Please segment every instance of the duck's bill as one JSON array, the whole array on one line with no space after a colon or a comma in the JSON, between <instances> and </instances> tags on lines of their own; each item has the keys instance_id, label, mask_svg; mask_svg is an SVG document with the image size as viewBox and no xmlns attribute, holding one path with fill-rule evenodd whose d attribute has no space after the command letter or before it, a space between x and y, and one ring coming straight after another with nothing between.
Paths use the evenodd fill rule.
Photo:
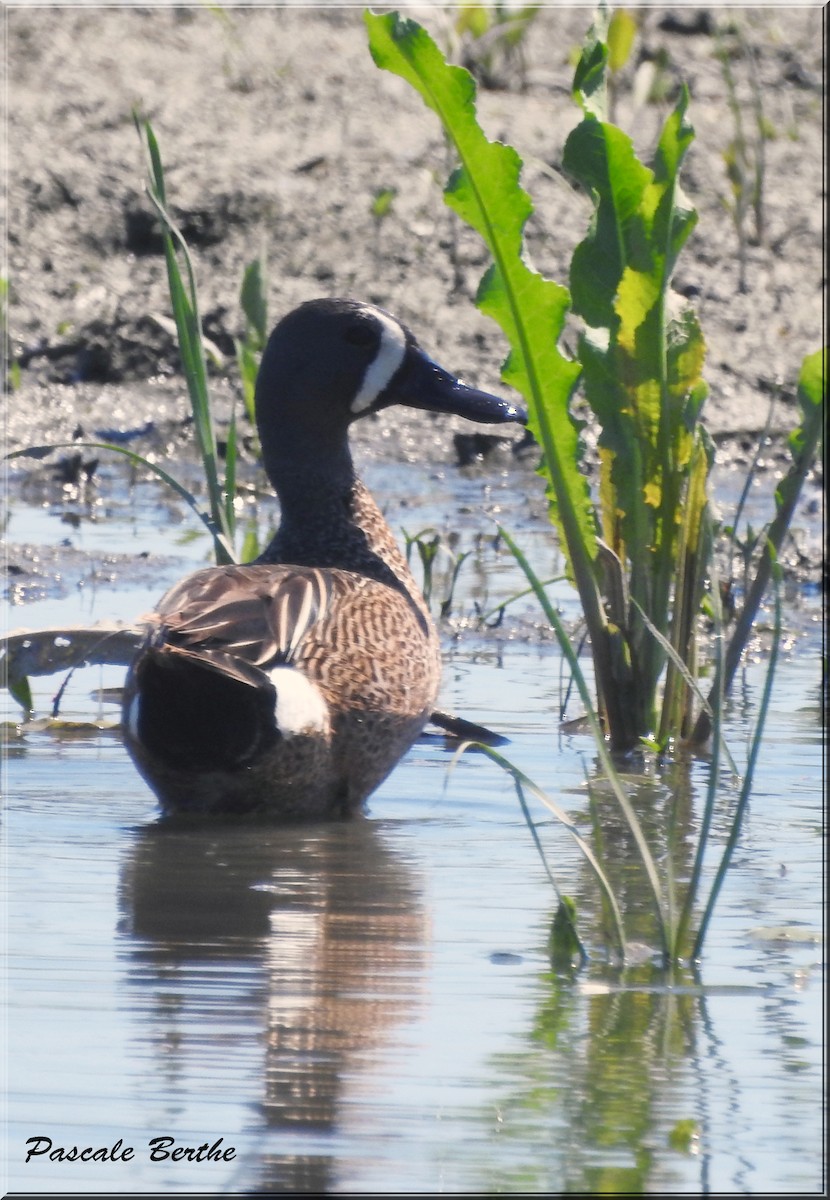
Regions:
<instances>
[{"instance_id":1,"label":"duck's bill","mask_svg":"<svg viewBox=\"0 0 830 1200\"><path fill-rule=\"evenodd\" d=\"M423 353L410 351L402 370L392 381L383 399L386 404L397 404L420 409L457 415L469 420L484 423L501 423L514 422L525 424L527 420L527 411L508 400L466 385Z\"/></svg>"}]
</instances>

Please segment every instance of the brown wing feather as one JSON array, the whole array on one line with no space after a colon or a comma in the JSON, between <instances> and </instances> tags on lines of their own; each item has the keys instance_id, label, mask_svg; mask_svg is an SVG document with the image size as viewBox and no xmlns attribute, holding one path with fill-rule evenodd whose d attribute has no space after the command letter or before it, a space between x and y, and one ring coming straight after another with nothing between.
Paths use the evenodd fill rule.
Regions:
<instances>
[{"instance_id":1,"label":"brown wing feather","mask_svg":"<svg viewBox=\"0 0 830 1200\"><path fill-rule=\"evenodd\" d=\"M312 568L257 565L210 568L191 575L168 592L159 604L155 618L158 630L153 642L202 655L235 656L256 667L264 668L293 661L298 648L312 626L326 618L332 596L360 583L359 578L346 572L322 572ZM217 668L221 659L214 657Z\"/></svg>"},{"instance_id":2,"label":"brown wing feather","mask_svg":"<svg viewBox=\"0 0 830 1200\"><path fill-rule=\"evenodd\" d=\"M365 710L411 713L432 705L439 676L437 635L428 627L426 656L423 627L409 597L362 575L341 570L258 564L205 569L187 578L165 595L156 613L157 631L151 643L163 655L185 655L216 671L255 687L272 686L265 672L280 664L296 664L321 687L332 710L356 707Z\"/></svg>"}]
</instances>

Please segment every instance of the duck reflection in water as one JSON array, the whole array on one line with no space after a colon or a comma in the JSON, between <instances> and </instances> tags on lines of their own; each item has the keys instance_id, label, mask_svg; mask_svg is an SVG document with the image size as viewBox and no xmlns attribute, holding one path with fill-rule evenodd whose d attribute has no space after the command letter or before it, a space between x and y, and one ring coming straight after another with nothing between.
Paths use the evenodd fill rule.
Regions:
<instances>
[{"instance_id":1,"label":"duck reflection in water","mask_svg":"<svg viewBox=\"0 0 830 1200\"><path fill-rule=\"evenodd\" d=\"M262 1132L250 1131L251 1149L239 1155L239 1183L251 1192L329 1191L332 1158L325 1151L325 1138L339 1127L346 1090L368 1051L376 1059L419 1010L417 985L426 953L427 925L416 877L389 847L382 828L359 818L353 822L282 828L237 825L153 826L143 829L121 882L122 925L126 936L131 990L147 1044L144 1057L155 1059L186 1114L189 1094L196 1106L231 1089L248 1088L262 1119ZM307 1151L307 1135L315 1135L317 1153Z\"/></svg>"}]
</instances>

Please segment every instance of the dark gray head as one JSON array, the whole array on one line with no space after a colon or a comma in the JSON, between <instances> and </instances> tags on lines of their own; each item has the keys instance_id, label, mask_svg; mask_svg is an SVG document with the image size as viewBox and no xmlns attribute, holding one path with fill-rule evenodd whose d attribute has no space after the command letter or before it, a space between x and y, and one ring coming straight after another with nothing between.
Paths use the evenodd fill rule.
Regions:
<instances>
[{"instance_id":1,"label":"dark gray head","mask_svg":"<svg viewBox=\"0 0 830 1200\"><path fill-rule=\"evenodd\" d=\"M354 420L394 404L460 415L472 420L491 423L525 422L524 412L506 400L467 386L432 361L420 348L413 334L393 316L373 305L347 299L321 299L304 303L284 317L272 332L264 353L256 388L256 413L267 466L274 454L333 456L345 447L347 428Z\"/></svg>"}]
</instances>

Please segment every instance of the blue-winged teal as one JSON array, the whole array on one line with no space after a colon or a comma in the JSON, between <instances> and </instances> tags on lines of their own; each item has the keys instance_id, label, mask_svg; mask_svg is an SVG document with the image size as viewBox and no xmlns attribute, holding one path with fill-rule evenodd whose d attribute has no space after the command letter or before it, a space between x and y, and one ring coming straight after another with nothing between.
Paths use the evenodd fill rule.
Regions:
<instances>
[{"instance_id":1,"label":"blue-winged teal","mask_svg":"<svg viewBox=\"0 0 830 1200\"><path fill-rule=\"evenodd\" d=\"M354 420L393 404L462 415L481 422L524 421L523 414L507 401L464 385L424 355L411 332L385 311L368 304L343 299L309 301L290 313L273 330L263 357L256 390L256 413L265 468L281 502L281 525L256 563L198 570L173 587L158 604L150 633L127 674L123 718L125 742L138 768L168 812L261 812L278 817L324 817L354 812L387 775L420 733L433 708L440 680L439 642L429 612L383 517L353 468L347 430Z\"/></svg>"}]
</instances>

